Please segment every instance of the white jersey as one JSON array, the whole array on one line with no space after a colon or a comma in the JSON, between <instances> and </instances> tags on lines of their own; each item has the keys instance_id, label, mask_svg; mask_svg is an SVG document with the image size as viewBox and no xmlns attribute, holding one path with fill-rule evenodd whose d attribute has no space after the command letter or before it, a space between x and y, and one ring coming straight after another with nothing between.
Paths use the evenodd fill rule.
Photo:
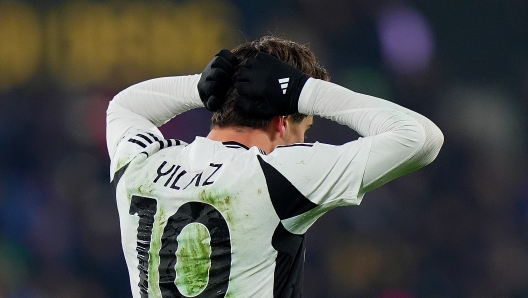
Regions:
<instances>
[{"instance_id":1,"label":"white jersey","mask_svg":"<svg viewBox=\"0 0 528 298\"><path fill-rule=\"evenodd\" d=\"M365 192L433 160L440 146L430 149L430 129L421 130L410 127L408 123L418 123L423 129L423 119L394 119L399 123L405 120L403 137L393 145L396 134L380 135L397 129L387 123L387 118L399 118L401 111L379 120L387 130L338 146L317 143L280 146L268 154L256 147L248 148L236 142L219 142L199 137L189 144L176 140L165 140L156 127L184 110L201 105L192 88L197 77L161 79L136 85L120 93L108 109L108 143L111 160L111 174L116 193L122 236L122 243L134 297L301 297L305 245L304 234L311 225L327 211L338 206L359 204ZM315 90L307 95L301 94L301 101L317 99ZM311 78L305 88L317 88ZM184 91L165 90L173 85ZM158 101L157 108L149 100ZM377 110L375 118L384 113ZM340 111L337 117L347 116ZM325 114L328 110L314 113Z\"/></svg>"}]
</instances>

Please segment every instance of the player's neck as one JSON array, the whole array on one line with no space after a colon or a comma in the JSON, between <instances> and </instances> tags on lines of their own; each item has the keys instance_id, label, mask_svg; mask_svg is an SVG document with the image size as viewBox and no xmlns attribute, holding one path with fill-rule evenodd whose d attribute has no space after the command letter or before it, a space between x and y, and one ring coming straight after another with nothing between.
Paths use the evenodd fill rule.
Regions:
<instances>
[{"instance_id":1,"label":"player's neck","mask_svg":"<svg viewBox=\"0 0 528 298\"><path fill-rule=\"evenodd\" d=\"M219 128L215 127L210 132L207 137L209 139L222 142L234 141L249 147L249 148L255 146L263 150L267 153L273 151L276 146L282 144L283 142L278 133L271 130L268 131L260 129L256 129L240 127L235 127Z\"/></svg>"}]
</instances>

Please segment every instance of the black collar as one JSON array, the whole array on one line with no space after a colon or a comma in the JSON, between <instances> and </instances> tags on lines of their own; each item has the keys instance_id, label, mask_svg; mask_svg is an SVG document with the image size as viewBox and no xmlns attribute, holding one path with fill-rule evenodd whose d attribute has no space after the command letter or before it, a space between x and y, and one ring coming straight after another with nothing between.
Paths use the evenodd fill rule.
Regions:
<instances>
[{"instance_id":1,"label":"black collar","mask_svg":"<svg viewBox=\"0 0 528 298\"><path fill-rule=\"evenodd\" d=\"M248 150L250 149L246 146L242 144L235 141L226 141L228 142L223 142L221 143L227 147L234 148L242 147L240 148L246 148L244 149Z\"/></svg>"},{"instance_id":2,"label":"black collar","mask_svg":"<svg viewBox=\"0 0 528 298\"><path fill-rule=\"evenodd\" d=\"M222 144L229 148L243 148L247 150L249 150L249 148L243 144L239 143L235 141L228 141L226 142L222 142ZM259 148L258 147L259 152L263 155L267 155L267 153L263 150Z\"/></svg>"}]
</instances>

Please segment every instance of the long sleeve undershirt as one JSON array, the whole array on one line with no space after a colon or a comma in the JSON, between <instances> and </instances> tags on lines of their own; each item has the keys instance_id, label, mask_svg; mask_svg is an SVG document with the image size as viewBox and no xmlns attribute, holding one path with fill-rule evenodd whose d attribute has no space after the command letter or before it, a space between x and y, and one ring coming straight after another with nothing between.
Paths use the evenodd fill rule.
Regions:
<instances>
[{"instance_id":1,"label":"long sleeve undershirt","mask_svg":"<svg viewBox=\"0 0 528 298\"><path fill-rule=\"evenodd\" d=\"M299 102L299 109L301 113L323 117L347 126L356 131L363 137L373 137L372 146L365 170L362 186L362 193L369 191L389 181L427 165L435 159L443 143L443 134L435 124L424 116L391 102L378 98L358 93L332 83L315 79L309 79L302 90Z\"/></svg>"},{"instance_id":2,"label":"long sleeve undershirt","mask_svg":"<svg viewBox=\"0 0 528 298\"><path fill-rule=\"evenodd\" d=\"M364 193L400 176L420 168L433 161L437 155L443 142L443 136L439 128L430 120L419 114L383 99L357 93L332 83L310 78L302 90L299 102L299 111L304 114L321 116L345 125L358 132L361 136L373 138L368 161L365 169L361 192ZM110 103L107 112L107 141L110 158L114 159L119 141L130 129L147 131L162 136L157 128L176 116L191 109L203 106L196 88L200 75L192 75L152 79L132 86L119 93ZM114 164L113 171L117 170Z\"/></svg>"}]
</instances>

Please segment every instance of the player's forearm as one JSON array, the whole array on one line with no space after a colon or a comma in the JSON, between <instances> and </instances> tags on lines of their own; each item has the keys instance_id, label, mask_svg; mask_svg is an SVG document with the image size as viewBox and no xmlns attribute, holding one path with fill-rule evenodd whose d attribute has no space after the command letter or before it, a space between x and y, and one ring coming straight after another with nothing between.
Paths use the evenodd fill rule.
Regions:
<instances>
[{"instance_id":1,"label":"player's forearm","mask_svg":"<svg viewBox=\"0 0 528 298\"><path fill-rule=\"evenodd\" d=\"M321 116L348 126L363 136L369 136L373 138L371 151L365 172L363 183L365 192L400 176L425 166L435 159L443 142L443 134L435 124L424 116L391 102L378 98L354 92L338 85L320 80L310 79L303 88L299 102L299 112Z\"/></svg>"},{"instance_id":2,"label":"player's forearm","mask_svg":"<svg viewBox=\"0 0 528 298\"><path fill-rule=\"evenodd\" d=\"M168 121L175 116L191 109L203 106L197 90L197 85L200 75L192 75L190 76L179 76L159 78L148 80L134 85L122 91L114 97L109 109L112 107L112 103L131 112L143 117L155 125L160 126Z\"/></svg>"},{"instance_id":3,"label":"player's forearm","mask_svg":"<svg viewBox=\"0 0 528 298\"><path fill-rule=\"evenodd\" d=\"M107 144L110 156L113 157L118 143L124 134L131 129L136 130L150 131L152 133L161 137L161 134L157 128L168 121L175 116L191 109L203 106L198 94L197 85L200 75L195 75L191 76L178 76L174 77L158 78L142 82L127 88L116 95L109 105L107 112Z\"/></svg>"},{"instance_id":4,"label":"player's forearm","mask_svg":"<svg viewBox=\"0 0 528 298\"><path fill-rule=\"evenodd\" d=\"M309 79L303 89L299 101L299 111L306 114L317 115L337 122L341 124L346 125L353 129L363 136L373 136L384 132L393 131L408 126L413 130L417 129L421 130L421 124L425 123L429 125L434 125L431 121L419 114L396 104L379 98L355 92L338 85L325 81L314 79Z\"/></svg>"}]
</instances>

